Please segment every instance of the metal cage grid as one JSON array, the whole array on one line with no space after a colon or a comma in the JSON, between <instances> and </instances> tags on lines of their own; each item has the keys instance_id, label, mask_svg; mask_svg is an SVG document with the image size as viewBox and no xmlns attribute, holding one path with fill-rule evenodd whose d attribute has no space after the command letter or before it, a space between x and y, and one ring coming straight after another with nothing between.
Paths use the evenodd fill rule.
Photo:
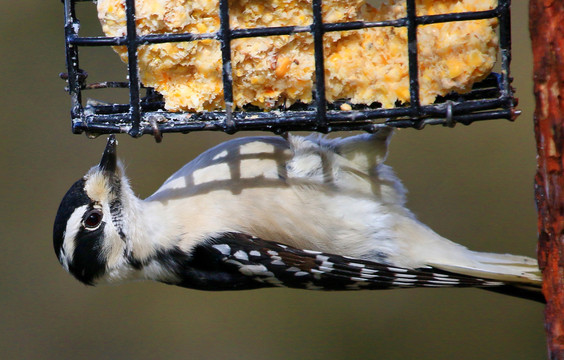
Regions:
<instances>
[{"instance_id":1,"label":"metal cage grid","mask_svg":"<svg viewBox=\"0 0 564 360\"><path fill-rule=\"evenodd\" d=\"M125 0L126 10L127 34L122 37L79 37L80 23L76 16L75 3L88 0L62 0L64 4L67 73L65 77L71 97L72 129L74 133L100 134L109 133L128 133L134 137L149 133L160 139L162 133L173 132L188 133L193 131L212 130L230 133L245 130L259 130L279 133L291 130L303 130L323 132L346 130L361 130L372 132L383 126L423 128L426 124L440 124L453 127L457 122L468 125L475 121L494 119L514 120L518 113L511 83L510 71L511 53L510 0L499 0L496 9L482 11L420 16L416 14L415 0L405 0L406 17L393 20L374 22L359 21L336 23L322 23L322 0L312 0L313 22L308 26L267 27L246 29L230 29L228 0L219 0L220 31L210 33L186 33L137 35L135 24L135 0ZM391 27L407 27L410 94L410 103L393 108L381 108L377 105L354 105L352 110L340 110L340 102L328 104L325 95L325 85L323 47L323 36L325 32L355 30L372 27ZM246 109L233 109L233 87L231 73L231 39L294 34L304 32L312 33L314 42L315 79L312 104L295 104L290 107L273 111ZM440 98L432 105L420 105L419 94L417 40L417 26L445 22L485 19L498 18L501 73L492 73L466 94L453 94ZM225 110L197 112L164 112L164 103L153 89L143 87L139 82L137 48L141 45L171 42L193 41L203 39L215 39L219 41L222 54ZM79 67L79 46L112 46L125 45L128 50L128 82L111 82L86 85L84 73ZM82 91L103 87L129 87L129 104L102 104L83 106ZM147 93L141 98L142 88Z\"/></svg>"}]
</instances>

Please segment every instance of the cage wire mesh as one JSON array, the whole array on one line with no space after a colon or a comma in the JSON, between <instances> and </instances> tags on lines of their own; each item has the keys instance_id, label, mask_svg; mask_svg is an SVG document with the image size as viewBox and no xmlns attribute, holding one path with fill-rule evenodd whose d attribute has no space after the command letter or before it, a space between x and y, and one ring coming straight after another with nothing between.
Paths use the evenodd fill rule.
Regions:
<instances>
[{"instance_id":1,"label":"cage wire mesh","mask_svg":"<svg viewBox=\"0 0 564 360\"><path fill-rule=\"evenodd\" d=\"M71 97L72 132L94 135L110 133L127 133L134 137L149 133L159 139L163 133L175 132L184 133L209 130L230 133L245 130L258 130L278 133L300 130L324 132L347 130L361 130L372 132L383 126L423 128L426 124L452 126L457 123L468 125L476 121L495 119L514 120L519 112L515 107L517 103L511 84L510 67L511 55L510 0L499 0L496 7L490 10L427 15L417 15L415 0L405 0L405 17L375 22L362 21L325 23L322 18L322 0L312 0L313 22L308 26L286 26L234 29L230 28L228 0L219 0L219 31L207 33L172 33L139 35L136 30L135 0L125 0L126 35L121 37L79 36L80 23L75 10L75 3L92 0L63 0L65 13L65 28L67 72L64 77L68 82L68 91ZM324 69L323 36L327 33L378 27L403 27L407 29L407 44L409 83L409 101L391 108L383 108L381 104L342 106L346 99L328 103L326 96L326 78ZM233 103L233 88L231 43L234 39L309 33L313 37L315 70L311 104L298 102L288 107L283 106L272 111L250 107L234 108ZM500 72L490 74L483 80L473 85L471 91L463 94L453 93L438 97L433 104L421 105L419 89L417 27L423 25L494 18L498 19L498 31ZM152 88L143 86L140 82L138 48L143 45L194 41L212 39L219 41L221 51L224 109L215 111L165 111L163 98ZM109 81L87 84L86 72L79 67L79 47L117 46L127 46L128 82ZM129 88L129 103L95 103L83 104L83 91L94 92L99 89L113 87Z\"/></svg>"}]
</instances>

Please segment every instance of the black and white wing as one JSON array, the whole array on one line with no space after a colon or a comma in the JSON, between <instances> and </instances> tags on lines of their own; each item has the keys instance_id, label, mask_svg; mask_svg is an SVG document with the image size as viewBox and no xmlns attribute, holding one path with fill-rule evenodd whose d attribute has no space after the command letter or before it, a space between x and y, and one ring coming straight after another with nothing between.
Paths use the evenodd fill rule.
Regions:
<instances>
[{"instance_id":1,"label":"black and white wing","mask_svg":"<svg viewBox=\"0 0 564 360\"><path fill-rule=\"evenodd\" d=\"M315 251L298 249L282 244L239 233L226 233L197 246L184 261L172 254L168 254L168 263L181 280L176 285L205 290L236 290L266 287L283 287L316 290L351 290L426 287L497 287L505 284L501 282L478 278L444 271L430 267L407 269L369 261Z\"/></svg>"}]
</instances>

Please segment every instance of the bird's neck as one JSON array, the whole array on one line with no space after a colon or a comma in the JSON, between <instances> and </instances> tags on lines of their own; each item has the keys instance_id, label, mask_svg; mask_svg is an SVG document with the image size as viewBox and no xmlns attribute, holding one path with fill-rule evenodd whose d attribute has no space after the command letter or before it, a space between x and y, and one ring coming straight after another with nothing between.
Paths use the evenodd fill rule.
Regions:
<instances>
[{"instance_id":1,"label":"bird's neck","mask_svg":"<svg viewBox=\"0 0 564 360\"><path fill-rule=\"evenodd\" d=\"M168 247L174 247L178 241L178 234L174 234L176 227L172 219L167 212L165 206L158 202L147 202L135 197L129 198L129 211L128 218L131 219L126 236L127 248L129 256L140 262L145 262L149 259L155 256L156 252Z\"/></svg>"},{"instance_id":2,"label":"bird's neck","mask_svg":"<svg viewBox=\"0 0 564 360\"><path fill-rule=\"evenodd\" d=\"M179 234L174 232L179 228L174 225L174 219L166 212L166 206L159 202L147 202L136 197L131 191L126 194L122 194L122 224L123 234L115 242L121 244L121 256L109 266L106 281L110 283L147 279L169 282L173 280L174 275L164 266L160 262L160 256L171 249L178 249Z\"/></svg>"}]
</instances>

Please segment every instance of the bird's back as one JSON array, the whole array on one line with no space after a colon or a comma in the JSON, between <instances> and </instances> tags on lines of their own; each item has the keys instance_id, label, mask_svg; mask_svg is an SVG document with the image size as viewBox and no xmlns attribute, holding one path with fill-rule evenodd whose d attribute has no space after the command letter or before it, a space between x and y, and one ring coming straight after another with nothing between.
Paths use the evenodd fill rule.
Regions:
<instances>
[{"instance_id":1,"label":"bird's back","mask_svg":"<svg viewBox=\"0 0 564 360\"><path fill-rule=\"evenodd\" d=\"M250 137L231 140L206 151L177 171L146 202L176 202L183 208L179 210L191 225L189 236L197 240L211 232L232 231L246 232L262 238L275 240L293 246L355 256L365 256L373 247L369 242L376 236L382 239L381 249L392 245L393 211L403 212L403 189L389 168L381 163L386 156L387 134L361 135L344 139L326 139L318 136L308 137Z\"/></svg>"}]
</instances>

